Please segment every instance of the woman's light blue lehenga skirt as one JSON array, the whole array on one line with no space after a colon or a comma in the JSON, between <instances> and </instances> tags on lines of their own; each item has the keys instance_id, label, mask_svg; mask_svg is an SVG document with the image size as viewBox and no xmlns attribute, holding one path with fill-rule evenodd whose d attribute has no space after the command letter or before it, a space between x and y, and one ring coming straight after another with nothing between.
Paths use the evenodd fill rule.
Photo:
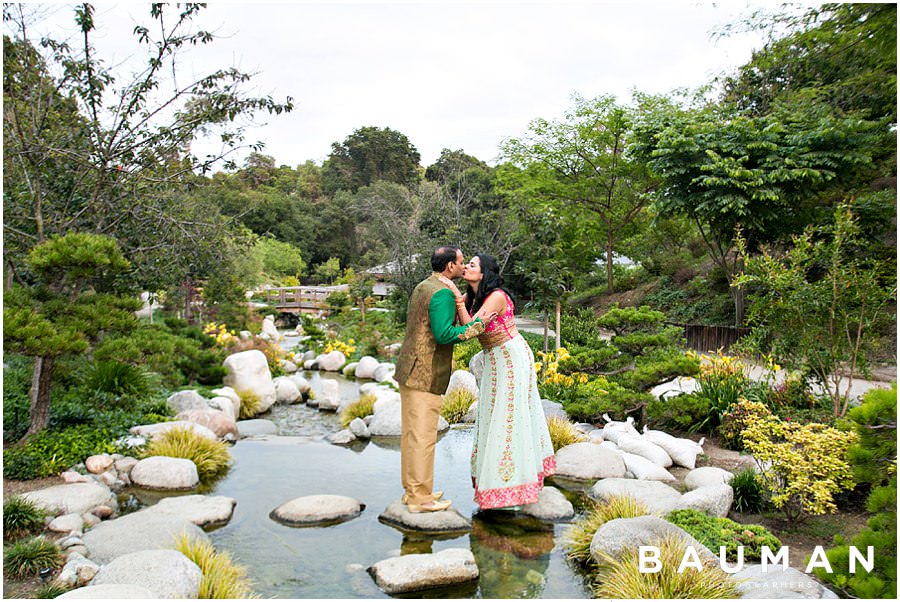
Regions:
<instances>
[{"instance_id":1,"label":"woman's light blue lehenga skirt","mask_svg":"<svg viewBox=\"0 0 900 602\"><path fill-rule=\"evenodd\" d=\"M533 352L520 334L510 340L485 352L484 371L482 375L471 461L471 473L475 490L474 499L481 509L499 508L536 503L545 478L555 473L556 464L548 429L537 387Z\"/></svg>"}]
</instances>

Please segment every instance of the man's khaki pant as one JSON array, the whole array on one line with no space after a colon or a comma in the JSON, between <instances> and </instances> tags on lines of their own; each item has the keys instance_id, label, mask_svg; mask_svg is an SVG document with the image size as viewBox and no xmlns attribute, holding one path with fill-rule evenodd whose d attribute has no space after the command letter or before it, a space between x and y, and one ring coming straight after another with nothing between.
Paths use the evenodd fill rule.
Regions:
<instances>
[{"instance_id":1,"label":"man's khaki pant","mask_svg":"<svg viewBox=\"0 0 900 602\"><path fill-rule=\"evenodd\" d=\"M400 385L400 392L402 408L401 461L401 481L407 495L409 504L424 504L432 500L434 473L434 453L437 435L437 429L442 396Z\"/></svg>"}]
</instances>

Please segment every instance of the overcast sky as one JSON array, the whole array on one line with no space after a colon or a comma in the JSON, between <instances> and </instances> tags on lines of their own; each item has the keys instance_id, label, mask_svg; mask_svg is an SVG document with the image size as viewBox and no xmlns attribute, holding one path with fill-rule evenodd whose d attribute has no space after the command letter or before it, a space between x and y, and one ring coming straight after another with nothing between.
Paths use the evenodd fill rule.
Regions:
<instances>
[{"instance_id":1,"label":"overcast sky","mask_svg":"<svg viewBox=\"0 0 900 602\"><path fill-rule=\"evenodd\" d=\"M443 148L459 149L493 164L503 138L525 134L532 118L561 119L575 93L589 98L608 93L627 101L632 89L658 94L679 87L694 88L750 59L752 50L762 46L762 34L742 34L718 40L711 33L762 6L772 8L774 3L646 1L614 2L420 2L341 2L241 3L211 2L198 23L222 37L207 48L192 50L187 68L198 74L229 65L257 73L253 91L280 99L291 95L296 106L291 114L263 118L266 124L250 132L250 139L266 142L264 153L273 156L278 164L296 165L311 160L321 164L335 143L362 126L389 127L406 135L421 154L423 167L435 162ZM131 29L148 12L145 4L97 2L97 51L113 64L135 55ZM62 37L73 28L71 8L58 6L49 11L42 27Z\"/></svg>"}]
</instances>

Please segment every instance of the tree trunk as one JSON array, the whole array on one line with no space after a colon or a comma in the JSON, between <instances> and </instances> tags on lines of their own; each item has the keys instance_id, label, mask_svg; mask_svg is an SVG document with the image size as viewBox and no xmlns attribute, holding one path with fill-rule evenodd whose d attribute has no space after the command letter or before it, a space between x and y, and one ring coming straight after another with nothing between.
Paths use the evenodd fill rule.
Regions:
<instances>
[{"instance_id":1,"label":"tree trunk","mask_svg":"<svg viewBox=\"0 0 900 602\"><path fill-rule=\"evenodd\" d=\"M23 439L27 438L44 429L49 424L50 398L50 389L53 361L53 357L35 357L30 396L30 423Z\"/></svg>"},{"instance_id":2,"label":"tree trunk","mask_svg":"<svg viewBox=\"0 0 900 602\"><path fill-rule=\"evenodd\" d=\"M548 341L549 337L549 313L545 306L543 325L544 345L544 354L548 353L549 349Z\"/></svg>"},{"instance_id":3,"label":"tree trunk","mask_svg":"<svg viewBox=\"0 0 900 602\"><path fill-rule=\"evenodd\" d=\"M745 311L745 293L743 287L731 287L731 293L733 298L735 310L735 326L740 327L744 325Z\"/></svg>"},{"instance_id":4,"label":"tree trunk","mask_svg":"<svg viewBox=\"0 0 900 602\"><path fill-rule=\"evenodd\" d=\"M556 338L556 345L555 349L559 349L561 346L561 303L558 299L556 302L556 326L555 330Z\"/></svg>"},{"instance_id":5,"label":"tree trunk","mask_svg":"<svg viewBox=\"0 0 900 602\"><path fill-rule=\"evenodd\" d=\"M614 289L613 268L613 243L611 231L608 228L607 233L607 243L606 247L607 263L607 292L612 293Z\"/></svg>"}]
</instances>

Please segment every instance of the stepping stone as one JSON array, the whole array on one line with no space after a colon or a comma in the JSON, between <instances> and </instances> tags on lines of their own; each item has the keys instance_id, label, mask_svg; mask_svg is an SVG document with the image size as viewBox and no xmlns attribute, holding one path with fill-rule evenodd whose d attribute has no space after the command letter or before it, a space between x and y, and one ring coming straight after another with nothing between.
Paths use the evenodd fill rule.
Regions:
<instances>
[{"instance_id":1,"label":"stepping stone","mask_svg":"<svg viewBox=\"0 0 900 602\"><path fill-rule=\"evenodd\" d=\"M89 552L89 558L99 564L105 564L121 556L135 552L165 548L172 549L178 537L184 532L191 538L204 542L210 542L209 536L199 527L190 521L165 512L154 512L151 507L112 520L104 521L83 534L82 539Z\"/></svg>"},{"instance_id":2,"label":"stepping stone","mask_svg":"<svg viewBox=\"0 0 900 602\"><path fill-rule=\"evenodd\" d=\"M240 438L244 438L258 436L273 435L277 434L277 426L271 420L263 419L249 419L236 422Z\"/></svg>"},{"instance_id":3,"label":"stepping stone","mask_svg":"<svg viewBox=\"0 0 900 602\"><path fill-rule=\"evenodd\" d=\"M399 594L470 582L478 579L480 574L471 550L459 548L450 548L434 554L411 554L382 560L367 569L379 587L387 594Z\"/></svg>"},{"instance_id":4,"label":"stepping stone","mask_svg":"<svg viewBox=\"0 0 900 602\"><path fill-rule=\"evenodd\" d=\"M277 507L269 515L273 520L292 526L326 526L347 521L356 517L367 507L357 500L346 496L332 495L313 495L296 498Z\"/></svg>"},{"instance_id":5,"label":"stepping stone","mask_svg":"<svg viewBox=\"0 0 900 602\"><path fill-rule=\"evenodd\" d=\"M452 506L447 510L435 512L410 513L406 504L396 501L388 506L379 517L379 521L402 530L430 533L464 533L471 530L471 520L463 516Z\"/></svg>"},{"instance_id":6,"label":"stepping stone","mask_svg":"<svg viewBox=\"0 0 900 602\"><path fill-rule=\"evenodd\" d=\"M571 502L557 489L553 487L545 486L541 491L537 502L522 506L521 512L526 515L542 520L553 521L571 519L574 515L574 508Z\"/></svg>"}]
</instances>

